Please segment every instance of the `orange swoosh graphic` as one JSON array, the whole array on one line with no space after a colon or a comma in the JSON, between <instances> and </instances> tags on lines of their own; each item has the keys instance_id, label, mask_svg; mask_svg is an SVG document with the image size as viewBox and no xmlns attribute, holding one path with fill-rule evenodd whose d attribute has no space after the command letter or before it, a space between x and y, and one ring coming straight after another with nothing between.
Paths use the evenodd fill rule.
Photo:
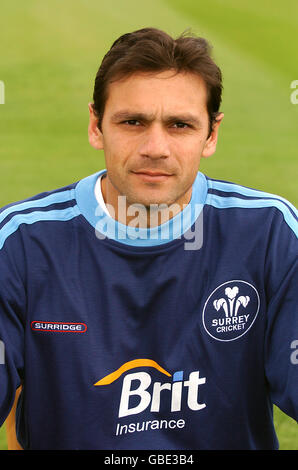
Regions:
<instances>
[{"instance_id":1,"label":"orange swoosh graphic","mask_svg":"<svg viewBox=\"0 0 298 470\"><path fill-rule=\"evenodd\" d=\"M137 359L135 360L129 361L125 363L118 369L112 373L106 376L94 384L95 386L104 385L109 385L121 376L125 371L138 367L153 367L162 373L168 376L172 375L164 369L156 362L150 359Z\"/></svg>"}]
</instances>

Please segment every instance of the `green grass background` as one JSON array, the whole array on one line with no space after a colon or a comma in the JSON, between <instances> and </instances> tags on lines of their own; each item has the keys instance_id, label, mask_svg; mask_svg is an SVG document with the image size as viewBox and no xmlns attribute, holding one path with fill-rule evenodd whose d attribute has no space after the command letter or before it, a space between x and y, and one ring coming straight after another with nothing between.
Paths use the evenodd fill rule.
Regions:
<instances>
[{"instance_id":1,"label":"green grass background","mask_svg":"<svg viewBox=\"0 0 298 470\"><path fill-rule=\"evenodd\" d=\"M215 0L211 2L198 0L152 0L148 2L113 0L109 2L98 0L2 0L0 6L0 78L5 84L5 104L0 106L0 206L48 190L69 184L104 167L104 154L89 147L87 135L88 117L87 103L92 100L94 77L104 54L120 34L147 26L162 28L174 36L189 28L194 32L209 39L214 49L214 57L223 70L224 82L222 110L226 115L221 126L217 153L210 158L202 161L201 170L212 177L231 181L281 195L297 206L298 202L297 183L298 169L297 152L298 106L291 103L291 82L298 79L297 44L298 4L296 0ZM296 423L275 407L275 421L281 449L298 449L298 433ZM3 427L0 431L0 449L6 449L6 439Z\"/></svg>"}]
</instances>

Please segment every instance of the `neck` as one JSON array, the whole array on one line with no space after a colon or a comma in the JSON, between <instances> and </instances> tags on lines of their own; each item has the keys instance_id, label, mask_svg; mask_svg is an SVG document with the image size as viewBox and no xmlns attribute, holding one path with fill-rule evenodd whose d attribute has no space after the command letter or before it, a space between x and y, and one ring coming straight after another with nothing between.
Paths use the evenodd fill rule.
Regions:
<instances>
[{"instance_id":1,"label":"neck","mask_svg":"<svg viewBox=\"0 0 298 470\"><path fill-rule=\"evenodd\" d=\"M105 174L101 181L101 190L104 201L110 214L116 221L128 226L135 228L152 228L165 223L183 210L190 201L191 198L192 188L188 191L183 200L178 203L176 202L169 206L166 204L151 204L148 206L136 203L129 205L125 197L117 193Z\"/></svg>"}]
</instances>

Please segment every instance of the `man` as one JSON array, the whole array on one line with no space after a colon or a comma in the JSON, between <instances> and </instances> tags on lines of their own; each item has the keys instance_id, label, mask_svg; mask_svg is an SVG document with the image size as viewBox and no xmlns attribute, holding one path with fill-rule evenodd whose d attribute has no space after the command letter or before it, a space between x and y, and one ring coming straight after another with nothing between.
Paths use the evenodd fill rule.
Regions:
<instances>
[{"instance_id":1,"label":"man","mask_svg":"<svg viewBox=\"0 0 298 470\"><path fill-rule=\"evenodd\" d=\"M5 363L0 368L1 423L5 420L13 404L15 391L22 384L22 390L17 409L17 435L22 448L30 449L278 449L272 418L273 402L295 420L298 415L297 385L298 379L297 365L291 359L292 346L298 338L297 303L297 211L291 204L280 197L227 182L214 180L198 172L200 160L215 153L219 127L224 115L220 111L222 83L220 70L211 58L209 44L203 39L183 34L175 40L161 30L146 28L119 37L104 58L96 76L93 101L90 105L89 139L92 146L105 152L106 169L70 185L3 208L0 214L1 310L0 325L1 339L5 345Z\"/></svg>"}]
</instances>

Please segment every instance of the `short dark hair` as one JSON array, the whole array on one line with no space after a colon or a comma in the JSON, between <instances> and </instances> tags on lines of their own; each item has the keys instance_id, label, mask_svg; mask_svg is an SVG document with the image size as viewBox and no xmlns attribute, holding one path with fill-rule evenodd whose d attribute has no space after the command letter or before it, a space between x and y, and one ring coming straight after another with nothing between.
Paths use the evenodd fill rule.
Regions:
<instances>
[{"instance_id":1,"label":"short dark hair","mask_svg":"<svg viewBox=\"0 0 298 470\"><path fill-rule=\"evenodd\" d=\"M96 75L93 96L93 108L95 115L99 118L98 126L101 130L101 124L108 95L108 85L112 82L139 72L160 72L173 69L177 72L189 72L197 74L204 80L207 90L207 109L209 117L209 135L212 130L212 126L219 112L223 87L221 71L211 57L211 46L207 40L197 36L187 30L174 39L168 34L160 29L148 27L124 34L114 41L110 49L104 57Z\"/></svg>"}]
</instances>

